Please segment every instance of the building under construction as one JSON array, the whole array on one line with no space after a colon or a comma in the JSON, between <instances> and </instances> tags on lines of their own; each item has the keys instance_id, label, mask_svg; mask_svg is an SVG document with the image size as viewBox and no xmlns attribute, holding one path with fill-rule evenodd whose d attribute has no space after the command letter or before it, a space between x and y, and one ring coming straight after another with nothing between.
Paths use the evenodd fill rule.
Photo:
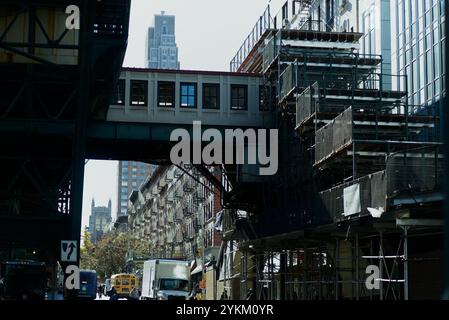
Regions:
<instances>
[{"instance_id":1,"label":"building under construction","mask_svg":"<svg viewBox=\"0 0 449 320\"><path fill-rule=\"evenodd\" d=\"M279 170L276 176L269 178L242 179L239 170L225 166L225 184L230 186L224 194L224 239L219 260L219 277L234 299L245 298L251 287L259 299L343 299L378 300L439 298L442 291L442 258L443 236L442 207L443 160L439 132L440 124L437 110L408 105L407 90L394 90L395 75L384 74L381 56L359 54L360 33L334 31L335 24L321 8L313 5L320 1L287 1L279 14L273 18L267 10L231 63L232 71L262 73L264 78L264 107L273 111L273 127L279 129ZM406 75L399 80L407 84Z\"/></svg>"}]
</instances>

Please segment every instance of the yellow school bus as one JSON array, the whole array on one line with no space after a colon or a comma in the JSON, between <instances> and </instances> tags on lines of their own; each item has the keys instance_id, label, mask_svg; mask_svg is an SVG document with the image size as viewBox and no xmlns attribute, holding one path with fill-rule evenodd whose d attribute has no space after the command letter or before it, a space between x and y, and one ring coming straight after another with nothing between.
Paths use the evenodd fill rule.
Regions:
<instances>
[{"instance_id":1,"label":"yellow school bus","mask_svg":"<svg viewBox=\"0 0 449 320\"><path fill-rule=\"evenodd\" d=\"M122 273L124 274L116 274L111 277L111 287L114 287L116 291L119 298L129 298L129 296L133 288L139 288L139 280L137 276L132 274L126 274Z\"/></svg>"}]
</instances>

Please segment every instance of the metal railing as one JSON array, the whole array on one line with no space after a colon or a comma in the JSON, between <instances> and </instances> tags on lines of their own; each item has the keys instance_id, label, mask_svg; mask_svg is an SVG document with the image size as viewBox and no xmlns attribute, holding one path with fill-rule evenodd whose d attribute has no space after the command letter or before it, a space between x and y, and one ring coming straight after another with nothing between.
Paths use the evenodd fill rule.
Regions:
<instances>
[{"instance_id":1,"label":"metal railing","mask_svg":"<svg viewBox=\"0 0 449 320\"><path fill-rule=\"evenodd\" d=\"M278 31L277 33L268 40L263 51L262 57L263 59L262 64L263 72L265 72L276 58L278 56L281 44L281 31Z\"/></svg>"},{"instance_id":2,"label":"metal railing","mask_svg":"<svg viewBox=\"0 0 449 320\"><path fill-rule=\"evenodd\" d=\"M316 82L307 88L298 96L296 104L296 124L299 125L301 124L313 114L315 113L317 100L319 100L319 91L318 84Z\"/></svg>"},{"instance_id":3,"label":"metal railing","mask_svg":"<svg viewBox=\"0 0 449 320\"><path fill-rule=\"evenodd\" d=\"M318 163L324 160L331 155L335 153L348 144L352 142L353 132L353 125L352 108L350 107L338 116L331 122L316 132L315 139L315 163Z\"/></svg>"},{"instance_id":4,"label":"metal railing","mask_svg":"<svg viewBox=\"0 0 449 320\"><path fill-rule=\"evenodd\" d=\"M401 197L410 198L412 203L416 205L421 205L416 199L418 195L441 192L444 179L444 170L443 163L442 146L430 146L408 150L387 156L387 162L386 169L337 186L319 193L319 206L323 215L332 221L338 221L354 215L368 215L388 211L388 206L392 204L391 200ZM357 202L358 212L345 212L345 201ZM353 187L352 192L347 191L349 187Z\"/></svg>"},{"instance_id":5,"label":"metal railing","mask_svg":"<svg viewBox=\"0 0 449 320\"><path fill-rule=\"evenodd\" d=\"M223 233L231 232L235 230L235 218L233 210L229 209L224 209L222 213L223 215Z\"/></svg>"},{"instance_id":6,"label":"metal railing","mask_svg":"<svg viewBox=\"0 0 449 320\"><path fill-rule=\"evenodd\" d=\"M443 165L444 160L442 152L442 144L436 146L432 146L413 149L395 153L388 156L386 161L387 183L387 193L390 198L402 194L411 194L433 192L437 192L442 191L444 179L444 169Z\"/></svg>"},{"instance_id":7,"label":"metal railing","mask_svg":"<svg viewBox=\"0 0 449 320\"><path fill-rule=\"evenodd\" d=\"M249 34L246 38L234 57L233 58L230 63L230 72L237 72L241 65L245 60L248 56L251 51L260 39L265 32L267 30L271 28L271 21L270 6L269 4L265 10L259 18Z\"/></svg>"}]
</instances>

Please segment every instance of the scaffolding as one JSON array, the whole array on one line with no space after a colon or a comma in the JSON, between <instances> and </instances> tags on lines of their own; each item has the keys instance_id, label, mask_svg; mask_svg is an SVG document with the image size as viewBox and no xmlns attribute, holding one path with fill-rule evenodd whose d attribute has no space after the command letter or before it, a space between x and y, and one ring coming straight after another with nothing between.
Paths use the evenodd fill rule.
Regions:
<instances>
[{"instance_id":1,"label":"scaffolding","mask_svg":"<svg viewBox=\"0 0 449 320\"><path fill-rule=\"evenodd\" d=\"M439 116L437 110L408 105L407 88L403 91L394 89L392 83L407 83L406 76L384 74L382 56L360 54L358 42L363 34L352 32L334 32L332 21L326 21L320 11L315 8L316 1L287 1L281 10L282 24L272 18L274 29L267 30L262 41L254 44L252 56L242 62L239 71L256 70L264 75L264 108L273 112L280 134L280 174L261 188L262 195L269 189L269 199L262 199L267 210L254 213L248 219L259 235L253 239L243 238L233 210L226 213L226 241L237 241L241 260L234 265L238 270L240 298L244 299L250 287L255 289L257 299L300 299L323 300L335 299L376 300L427 298L439 289L433 278L438 272L443 226L441 218L443 162L439 129ZM279 222L291 228L278 229Z\"/></svg>"},{"instance_id":2,"label":"scaffolding","mask_svg":"<svg viewBox=\"0 0 449 320\"><path fill-rule=\"evenodd\" d=\"M422 237L439 237L442 231L442 221L425 220L397 219L396 224L378 223L375 227L375 232L365 227L358 226L348 230L346 234L333 230L296 233L288 245L279 238L263 239L241 245L241 289L242 298L249 287L255 287L257 299L306 300L338 300L342 299L361 300L407 300L417 294L416 287L410 286L410 269L414 277L422 265L432 265L439 262L439 258L433 255L422 255L417 251L416 246ZM378 266L378 272L371 278L366 277L371 274L372 266ZM262 243L270 249L263 248Z\"/></svg>"}]
</instances>

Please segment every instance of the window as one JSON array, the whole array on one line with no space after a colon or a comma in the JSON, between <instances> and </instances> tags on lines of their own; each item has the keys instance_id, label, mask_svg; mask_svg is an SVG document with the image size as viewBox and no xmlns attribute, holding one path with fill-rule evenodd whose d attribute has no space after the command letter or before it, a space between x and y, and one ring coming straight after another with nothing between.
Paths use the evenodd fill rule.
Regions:
<instances>
[{"instance_id":1,"label":"window","mask_svg":"<svg viewBox=\"0 0 449 320\"><path fill-rule=\"evenodd\" d=\"M158 49L151 49L150 54L150 61L155 62L159 61L158 60Z\"/></svg>"},{"instance_id":2,"label":"window","mask_svg":"<svg viewBox=\"0 0 449 320\"><path fill-rule=\"evenodd\" d=\"M267 91L265 87L263 86L259 86L259 110L262 111L268 111L269 109L269 105L267 99Z\"/></svg>"},{"instance_id":3,"label":"window","mask_svg":"<svg viewBox=\"0 0 449 320\"><path fill-rule=\"evenodd\" d=\"M130 101L130 105L135 106L146 106L147 104L147 88L148 84L147 81L137 80L131 80L131 90Z\"/></svg>"},{"instance_id":4,"label":"window","mask_svg":"<svg viewBox=\"0 0 449 320\"><path fill-rule=\"evenodd\" d=\"M124 105L125 101L125 81L124 79L120 79L118 82L116 90L116 92L114 104L119 105Z\"/></svg>"},{"instance_id":5,"label":"window","mask_svg":"<svg viewBox=\"0 0 449 320\"><path fill-rule=\"evenodd\" d=\"M158 82L158 106L161 107L174 107L175 95L175 83L173 82Z\"/></svg>"},{"instance_id":6,"label":"window","mask_svg":"<svg viewBox=\"0 0 449 320\"><path fill-rule=\"evenodd\" d=\"M220 85L218 84L203 84L203 108L206 109L219 109L220 107Z\"/></svg>"},{"instance_id":7,"label":"window","mask_svg":"<svg viewBox=\"0 0 449 320\"><path fill-rule=\"evenodd\" d=\"M246 85L231 85L231 109L234 110L247 110L248 107L247 102L247 91L248 89Z\"/></svg>"},{"instance_id":8,"label":"window","mask_svg":"<svg viewBox=\"0 0 449 320\"><path fill-rule=\"evenodd\" d=\"M181 91L181 107L186 108L196 108L197 104L197 85L194 83L181 83L180 87Z\"/></svg>"}]
</instances>

